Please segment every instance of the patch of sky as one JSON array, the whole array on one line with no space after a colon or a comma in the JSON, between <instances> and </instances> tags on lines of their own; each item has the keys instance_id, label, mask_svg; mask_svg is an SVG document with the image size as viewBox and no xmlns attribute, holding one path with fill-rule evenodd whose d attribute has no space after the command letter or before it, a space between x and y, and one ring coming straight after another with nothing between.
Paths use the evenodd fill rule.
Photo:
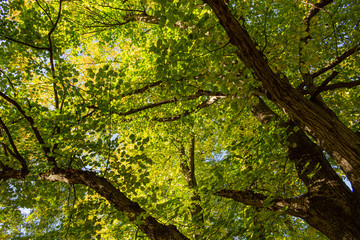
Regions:
<instances>
[{"instance_id":1,"label":"patch of sky","mask_svg":"<svg viewBox=\"0 0 360 240\"><path fill-rule=\"evenodd\" d=\"M210 156L206 157L205 161L208 162L219 162L223 160L224 160L225 157L229 155L229 153L225 150L221 150L221 151L217 153L213 152Z\"/></svg>"}]
</instances>

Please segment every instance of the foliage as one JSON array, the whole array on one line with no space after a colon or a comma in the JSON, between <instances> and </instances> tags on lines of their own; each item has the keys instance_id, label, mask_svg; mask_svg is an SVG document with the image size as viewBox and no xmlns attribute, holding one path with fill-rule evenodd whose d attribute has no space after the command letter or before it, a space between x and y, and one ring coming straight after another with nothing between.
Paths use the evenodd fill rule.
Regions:
<instances>
[{"instance_id":1,"label":"foliage","mask_svg":"<svg viewBox=\"0 0 360 240\"><path fill-rule=\"evenodd\" d=\"M306 129L313 144L319 135L285 105L268 89L256 70L245 61L241 50L212 4L218 1L164 1L158 0L92 1L9 0L0 2L0 82L1 204L0 239L138 239L142 237L156 238L144 229L150 215L165 227L174 225L185 237L193 239L326 239L326 232L321 233L305 222L310 220L286 210L290 206L276 207L280 200L301 197L312 191L312 181L326 168L315 160L302 165L303 155L295 161L291 151L300 145L292 137ZM263 54L272 71L278 76L286 76L290 85L309 102L314 100L338 117L346 127L355 132L360 130L358 104L359 100L359 19L354 12L360 12L358 1L294 1L274 0L269 1L225 1L230 12L256 43L256 49ZM323 146L327 152L326 159L346 182L354 181L327 148ZM103 192L110 189L105 180L139 206L124 207L118 202L119 194L107 195ZM223 193L228 189L252 195L253 203ZM263 121L255 107L265 103L270 119Z\"/></svg>"}]
</instances>

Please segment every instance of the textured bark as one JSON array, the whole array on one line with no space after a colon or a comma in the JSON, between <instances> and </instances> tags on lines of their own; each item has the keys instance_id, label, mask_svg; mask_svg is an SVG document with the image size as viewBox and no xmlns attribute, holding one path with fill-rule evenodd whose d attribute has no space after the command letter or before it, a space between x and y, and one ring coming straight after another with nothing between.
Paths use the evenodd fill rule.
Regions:
<instances>
[{"instance_id":1,"label":"textured bark","mask_svg":"<svg viewBox=\"0 0 360 240\"><path fill-rule=\"evenodd\" d=\"M296 198L280 199L275 199L271 200L272 206L263 206L268 196L250 191L225 190L218 191L217 195L222 197L229 198L242 203L259 208L263 208L265 207L270 210L284 212L292 216L300 217L309 223L309 224L323 233L330 239L335 240L356 240L360 239L360 226L359 215L350 211L358 207L353 204L353 209L349 209L352 203L351 200L342 202L347 206L339 205L338 201L330 196L317 193L310 193ZM283 210L286 206L287 210Z\"/></svg>"},{"instance_id":2,"label":"textured bark","mask_svg":"<svg viewBox=\"0 0 360 240\"><path fill-rule=\"evenodd\" d=\"M1 181L5 181L9 179L24 179L25 176L21 170L16 170L9 168L5 169L4 168L1 172L0 170L0 179Z\"/></svg>"},{"instance_id":3,"label":"textured bark","mask_svg":"<svg viewBox=\"0 0 360 240\"><path fill-rule=\"evenodd\" d=\"M185 240L189 239L186 237L177 230L175 226L161 224L153 217L146 213L146 211L140 207L138 203L132 201L116 188L108 181L105 178L97 176L92 172L77 170L68 170L58 169L55 171L50 171L41 175L41 178L49 181L58 182L64 182L70 184L81 184L87 186L95 191L108 200L110 204L125 215L132 221L136 221L139 229L147 235L150 239L157 240Z\"/></svg>"},{"instance_id":4,"label":"textured bark","mask_svg":"<svg viewBox=\"0 0 360 240\"><path fill-rule=\"evenodd\" d=\"M258 193L256 193L250 190L246 191L241 191L224 189L216 193L219 196L232 199L238 202L244 203L244 204L256 207L257 208L264 208L264 203L268 196ZM307 216L306 209L306 205L303 200L303 198L289 198L287 199L274 199L271 201L272 205L266 208L270 210L284 212L284 208L287 208L286 212L290 215L303 218Z\"/></svg>"},{"instance_id":5,"label":"textured bark","mask_svg":"<svg viewBox=\"0 0 360 240\"><path fill-rule=\"evenodd\" d=\"M289 143L288 157L295 165L299 177L304 183L308 189L308 193L296 199L292 199L291 204L286 214L299 217L305 220L312 226L322 232L331 239L359 239L360 233L359 229L360 218L358 205L355 196L341 179L334 171L324 155L321 148L310 140L302 130L294 131L294 125L290 122L285 123L280 121L278 117L261 99L251 110L254 115L261 123L265 124L274 119L278 120L279 127L287 128L289 135L287 139ZM257 202L249 201L249 193L238 191L229 196L234 200L257 207L262 207L262 202L266 197L258 194L254 194L250 196L257 196ZM284 205L283 200L274 200L273 210L279 211L279 206ZM302 210L301 215L294 211L292 206L296 206Z\"/></svg>"},{"instance_id":6,"label":"textured bark","mask_svg":"<svg viewBox=\"0 0 360 240\"><path fill-rule=\"evenodd\" d=\"M301 129L295 130L295 126L293 122L281 122L279 116L274 113L265 103L260 97L259 102L252 107L252 113L263 125L275 118L278 122L278 126L287 129L288 138L287 136L288 148L288 157L295 165L298 176L305 184L309 192L320 192L328 194L328 195L344 193L347 198L352 195L351 191L333 169L325 157L321 148L316 144L311 141Z\"/></svg>"},{"instance_id":7,"label":"textured bark","mask_svg":"<svg viewBox=\"0 0 360 240\"><path fill-rule=\"evenodd\" d=\"M288 79L282 74L274 72L270 67L266 58L261 51L257 49L255 44L243 26L236 20L222 0L208 0L207 2L214 12L230 38L230 41L239 49L239 56L246 66L253 69L254 73L261 82L271 97L272 100L286 111L296 123L316 138L321 146L330 154L337 157L335 159L337 163L347 175L353 186L354 192L358 199L360 199L360 137L353 132L331 114L327 110L305 98L290 85Z\"/></svg>"},{"instance_id":8,"label":"textured bark","mask_svg":"<svg viewBox=\"0 0 360 240\"><path fill-rule=\"evenodd\" d=\"M296 123L313 136L318 142L334 159L351 181L353 188L353 193L343 189L329 169L326 163L326 159L317 159L323 170L319 170L318 181L302 176L310 187L308 195L303 198L307 206L308 216L302 218L331 239L360 239L360 215L358 210L360 195L360 138L343 124L332 114L328 110L305 98L290 85L288 79L282 74L274 72L270 67L265 56L259 51L246 30L233 16L222 0L207 0L208 4L212 9L229 36L230 40L239 50L239 56L246 66L253 69L254 73L275 103L281 107L292 119ZM306 149L315 147L306 140L306 136L297 134L289 139L294 142L301 142L298 148L290 149L290 157L299 156L303 164L297 164L298 171L304 168L306 162L312 163L311 158L306 158ZM331 194L327 191L315 189L319 182L321 187L328 185L327 189L335 191ZM320 151L316 150L314 154L320 156ZM328 182L321 184L324 179ZM311 187L311 183L317 183Z\"/></svg>"}]
</instances>

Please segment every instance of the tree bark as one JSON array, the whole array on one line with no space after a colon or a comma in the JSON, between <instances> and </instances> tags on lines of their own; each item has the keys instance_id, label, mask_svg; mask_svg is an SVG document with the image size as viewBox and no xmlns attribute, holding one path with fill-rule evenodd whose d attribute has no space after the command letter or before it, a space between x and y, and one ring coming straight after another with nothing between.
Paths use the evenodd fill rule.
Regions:
<instances>
[{"instance_id":1,"label":"tree bark","mask_svg":"<svg viewBox=\"0 0 360 240\"><path fill-rule=\"evenodd\" d=\"M325 109L318 105L308 100L293 88L284 74L274 72L269 65L266 58L261 51L256 48L256 44L251 38L246 30L236 19L222 0L209 0L206 1L216 15L229 36L231 43L237 47L239 51L239 57L247 67L252 69L259 80L270 95L272 100L287 112L294 121L305 130L317 139L320 145L331 155L336 156L335 160L348 177L352 184L355 196L360 200L360 137L349 129Z\"/></svg>"},{"instance_id":2,"label":"tree bark","mask_svg":"<svg viewBox=\"0 0 360 240\"><path fill-rule=\"evenodd\" d=\"M334 171L324 155L321 148L310 140L302 130L294 131L294 125L290 122L280 122L278 127L283 127L287 129L289 135L287 139L289 143L288 157L295 165L299 178L304 182L309 192L298 198L291 199L292 205L288 206L287 214L302 218L312 226L320 231L331 239L360 239L360 216L357 201L352 192ZM259 102L253 106L252 111L254 115L261 123L265 124L269 122L273 119L279 120L279 117L267 106L263 100L259 98ZM267 198L261 195L257 195L257 202L249 202L249 198L246 198L246 193L239 192L243 199L237 195L236 199L232 196L233 199L257 207L261 207L263 202L259 201ZM274 200L273 210L279 211L284 201L290 202L287 200ZM303 211L299 214L300 211L294 211L295 206Z\"/></svg>"},{"instance_id":3,"label":"tree bark","mask_svg":"<svg viewBox=\"0 0 360 240\"><path fill-rule=\"evenodd\" d=\"M359 215L353 212L349 212L347 208L352 204L351 201L345 203L344 201L345 207L339 205L337 201L330 196L312 193L309 193L296 198L280 199L274 199L271 201L272 205L266 207L268 210L275 211L285 212L289 215L302 218L313 227L321 232L330 239L335 240L356 240L360 239L360 226ZM264 204L268 196L250 191L240 191L223 189L216 194L222 197L229 198L242 203L259 208L265 208ZM354 204L352 209L358 208Z\"/></svg>"}]
</instances>

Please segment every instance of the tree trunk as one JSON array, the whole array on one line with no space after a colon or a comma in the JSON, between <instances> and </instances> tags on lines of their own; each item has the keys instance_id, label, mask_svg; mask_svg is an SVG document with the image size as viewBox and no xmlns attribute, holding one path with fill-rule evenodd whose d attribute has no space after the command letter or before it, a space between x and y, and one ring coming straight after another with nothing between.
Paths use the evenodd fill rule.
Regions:
<instances>
[{"instance_id":1,"label":"tree trunk","mask_svg":"<svg viewBox=\"0 0 360 240\"><path fill-rule=\"evenodd\" d=\"M276 200L271 210L281 210L281 206L288 206L287 214L300 217L331 239L360 239L360 188L360 138L342 123L337 118L330 110L307 99L291 86L285 74L273 72L264 54L258 49L246 30L236 19L222 0L209 0L205 1L212 9L229 36L231 43L238 48L239 52L238 56L247 67L253 70L255 75L262 84L273 102L283 109L291 118L295 124L302 128L318 141L319 145L331 155L347 176L353 187L353 193L349 190L333 170L319 147L310 140L302 131L293 133L288 140L297 146L289 148L289 158L295 163L299 178L303 180L308 189L308 193L296 199ZM224 191L219 193L220 196L232 198L237 201L250 205L261 207L266 196L237 191L237 193ZM268 119L269 115L264 114L262 119ZM310 178L309 173L316 173ZM316 166L321 167L316 172Z\"/></svg>"},{"instance_id":2,"label":"tree trunk","mask_svg":"<svg viewBox=\"0 0 360 240\"><path fill-rule=\"evenodd\" d=\"M252 40L245 28L236 20L222 0L208 0L207 2L217 16L221 24L226 31L233 45L237 47L239 51L239 57L247 67L252 69L259 80L270 95L272 100L287 112L294 121L305 130L317 139L320 144L329 154L337 156L335 160L345 173L351 182L356 196L360 200L360 137L359 137L325 109L305 98L290 85L288 80L284 74L280 73L275 73L271 68L262 52L256 48L256 44Z\"/></svg>"}]
</instances>

